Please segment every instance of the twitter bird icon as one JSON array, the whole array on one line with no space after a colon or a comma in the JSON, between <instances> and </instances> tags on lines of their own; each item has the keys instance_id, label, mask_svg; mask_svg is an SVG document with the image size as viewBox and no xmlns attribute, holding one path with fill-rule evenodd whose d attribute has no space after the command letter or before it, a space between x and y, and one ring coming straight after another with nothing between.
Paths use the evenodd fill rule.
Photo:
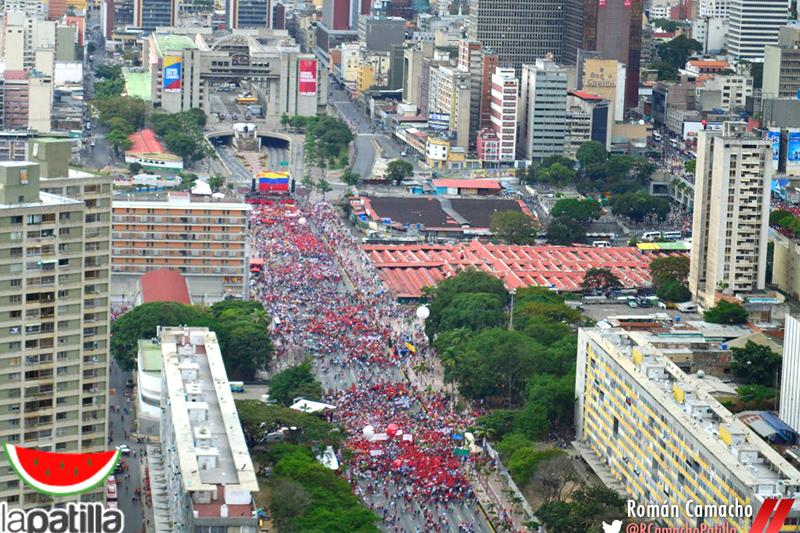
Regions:
<instances>
[{"instance_id":1,"label":"twitter bird icon","mask_svg":"<svg viewBox=\"0 0 800 533\"><path fill-rule=\"evenodd\" d=\"M610 524L605 523L607 522L603 522L603 533L619 533L621 529L622 525L622 520L615 520Z\"/></svg>"}]
</instances>

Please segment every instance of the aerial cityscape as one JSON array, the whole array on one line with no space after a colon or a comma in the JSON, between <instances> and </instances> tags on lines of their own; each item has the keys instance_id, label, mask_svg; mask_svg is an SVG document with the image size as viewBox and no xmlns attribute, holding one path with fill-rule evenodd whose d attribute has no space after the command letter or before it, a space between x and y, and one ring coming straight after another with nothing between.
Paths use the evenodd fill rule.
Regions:
<instances>
[{"instance_id":1,"label":"aerial cityscape","mask_svg":"<svg viewBox=\"0 0 800 533\"><path fill-rule=\"evenodd\" d=\"M800 533L800 25L794 0L4 0L0 25L0 440L0 533Z\"/></svg>"}]
</instances>

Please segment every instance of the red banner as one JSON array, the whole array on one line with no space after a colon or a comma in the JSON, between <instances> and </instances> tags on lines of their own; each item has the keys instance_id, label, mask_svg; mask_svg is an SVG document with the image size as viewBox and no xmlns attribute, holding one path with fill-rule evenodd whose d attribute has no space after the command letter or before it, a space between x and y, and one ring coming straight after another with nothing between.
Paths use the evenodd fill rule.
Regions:
<instances>
[{"instance_id":1,"label":"red banner","mask_svg":"<svg viewBox=\"0 0 800 533\"><path fill-rule=\"evenodd\" d=\"M599 7L605 7L606 5L606 0L599 0Z\"/></svg>"},{"instance_id":2,"label":"red banner","mask_svg":"<svg viewBox=\"0 0 800 533\"><path fill-rule=\"evenodd\" d=\"M301 60L299 67L299 94L302 96L315 96L317 93L317 60Z\"/></svg>"},{"instance_id":3,"label":"red banner","mask_svg":"<svg viewBox=\"0 0 800 533\"><path fill-rule=\"evenodd\" d=\"M632 0L624 0L624 7L628 8L632 6Z\"/></svg>"}]
</instances>

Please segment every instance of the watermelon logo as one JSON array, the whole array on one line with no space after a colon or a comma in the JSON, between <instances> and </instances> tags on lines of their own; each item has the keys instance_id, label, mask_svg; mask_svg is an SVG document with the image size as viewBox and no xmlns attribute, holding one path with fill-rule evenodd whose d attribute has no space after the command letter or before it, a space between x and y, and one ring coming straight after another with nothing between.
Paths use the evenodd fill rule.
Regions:
<instances>
[{"instance_id":1,"label":"watermelon logo","mask_svg":"<svg viewBox=\"0 0 800 533\"><path fill-rule=\"evenodd\" d=\"M113 470L120 458L120 450L94 453L65 453L45 452L4 443L4 449L9 462L18 476L30 487L38 492L54 496L68 496L87 492L103 483Z\"/></svg>"}]
</instances>

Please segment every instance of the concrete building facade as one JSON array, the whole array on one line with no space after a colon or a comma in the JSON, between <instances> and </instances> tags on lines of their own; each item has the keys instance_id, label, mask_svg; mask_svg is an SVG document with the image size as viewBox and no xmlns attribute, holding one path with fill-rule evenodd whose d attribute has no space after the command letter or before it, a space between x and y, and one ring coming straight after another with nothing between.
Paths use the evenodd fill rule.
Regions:
<instances>
[{"instance_id":1,"label":"concrete building facade","mask_svg":"<svg viewBox=\"0 0 800 533\"><path fill-rule=\"evenodd\" d=\"M800 29L788 26L784 26L779 29L778 43L765 46L764 57L762 93L764 99L773 98L796 98L800 87Z\"/></svg>"},{"instance_id":2,"label":"concrete building facade","mask_svg":"<svg viewBox=\"0 0 800 533\"><path fill-rule=\"evenodd\" d=\"M779 28L787 23L789 12L789 0L730 0L729 13L729 24L726 42L727 53L735 59L756 60L763 60L766 45L773 45L778 42Z\"/></svg>"},{"instance_id":3,"label":"concrete building facade","mask_svg":"<svg viewBox=\"0 0 800 533\"><path fill-rule=\"evenodd\" d=\"M116 201L113 206L112 257L112 274L114 278L114 298L128 302L138 290L139 276L151 270L175 270L186 277L191 291L192 300L199 303L207 303L220 300L227 296L243 298L248 269L245 244L250 205L242 203L212 203L192 201L187 193L170 193L167 201Z\"/></svg>"},{"instance_id":4,"label":"concrete building facade","mask_svg":"<svg viewBox=\"0 0 800 533\"><path fill-rule=\"evenodd\" d=\"M771 141L747 132L746 123L725 122L722 131L700 131L698 136L691 260L689 287L696 301L707 307L714 306L718 293L728 296L745 295L765 288L766 263L771 182L773 173Z\"/></svg>"},{"instance_id":5,"label":"concrete building facade","mask_svg":"<svg viewBox=\"0 0 800 533\"><path fill-rule=\"evenodd\" d=\"M581 328L579 332L576 380L576 438L596 460L618 480L629 499L643 505L674 505L678 513L655 520L657 524L675 528L724 526L733 531L747 531L753 522L756 512L767 498L793 498L800 490L800 472L716 400L712 389L701 380L692 380L657 349L642 339L640 335L617 328L606 330ZM715 506L753 505L749 518L743 511L724 517L690 515L686 509L692 503ZM788 513L790 524L796 524L800 510L800 504L795 500Z\"/></svg>"},{"instance_id":6,"label":"concrete building facade","mask_svg":"<svg viewBox=\"0 0 800 533\"><path fill-rule=\"evenodd\" d=\"M519 91L519 81L516 77L513 69L507 68L497 68L492 76L491 105L491 126L499 140L499 147L498 162L514 162L516 152L517 132L517 122Z\"/></svg>"},{"instance_id":7,"label":"concrete building facade","mask_svg":"<svg viewBox=\"0 0 800 533\"><path fill-rule=\"evenodd\" d=\"M518 159L531 160L540 160L551 155L563 155L567 109L567 70L549 59L537 59L534 65L523 65L519 109L519 138L517 146Z\"/></svg>"},{"instance_id":8,"label":"concrete building facade","mask_svg":"<svg viewBox=\"0 0 800 533\"><path fill-rule=\"evenodd\" d=\"M785 328L784 347L782 363L782 375L781 379L779 412L781 420L797 431L800 426L800 321L796 318L787 314L785 318Z\"/></svg>"}]
</instances>

